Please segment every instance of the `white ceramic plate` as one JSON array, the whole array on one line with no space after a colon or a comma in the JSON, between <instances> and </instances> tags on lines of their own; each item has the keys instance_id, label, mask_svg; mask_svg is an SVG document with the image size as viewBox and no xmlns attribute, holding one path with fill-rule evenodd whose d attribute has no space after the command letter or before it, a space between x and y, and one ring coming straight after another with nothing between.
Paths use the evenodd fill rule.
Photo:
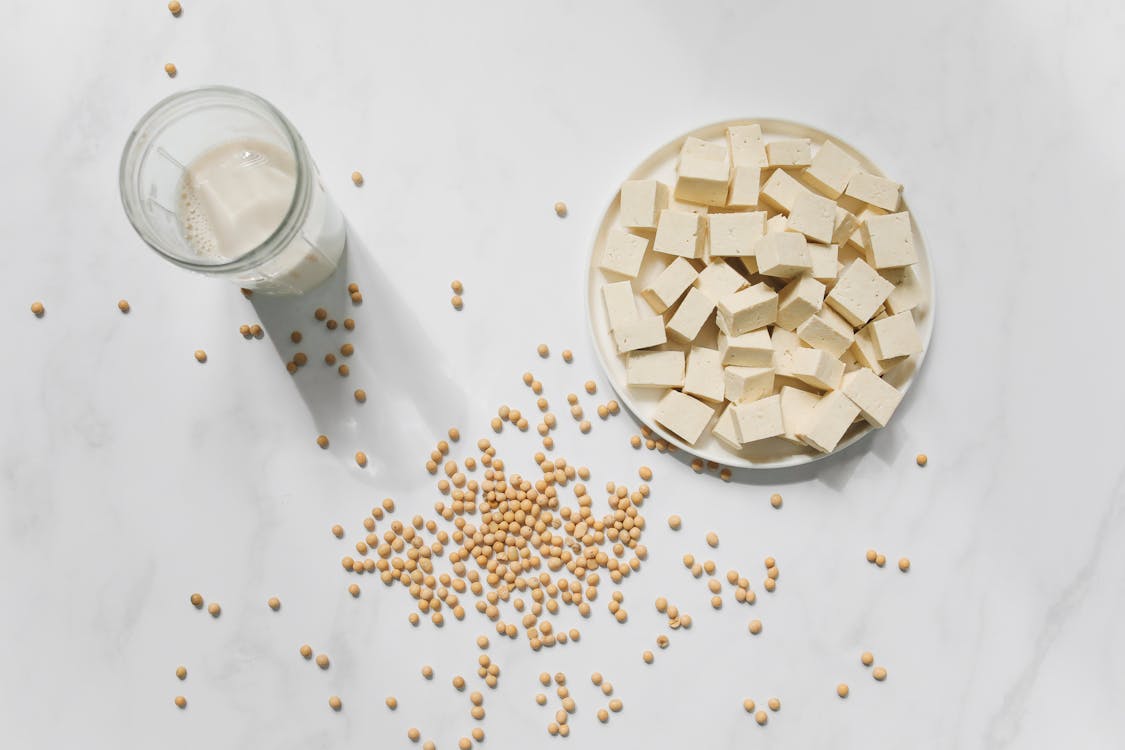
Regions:
<instances>
[{"instance_id":1,"label":"white ceramic plate","mask_svg":"<svg viewBox=\"0 0 1125 750\"><path fill-rule=\"evenodd\" d=\"M622 403L641 421L668 442L697 457L733 467L750 468L774 468L801 465L829 455L776 438L750 443L737 452L729 450L711 435L714 418L695 445L689 445L657 424L653 418L657 404L666 389L632 388L627 385L624 357L618 354L609 327L601 290L605 282L620 280L617 276L611 278L596 266L609 229L618 224L619 195L615 195L601 221L589 256L586 301L591 331L600 362ZM683 142L689 136L725 144L725 129L731 125L760 124L766 142L787 138L810 138L815 145L830 139L858 160L867 171L882 176L883 172L867 157L835 136L802 124L772 119L749 119L716 123L688 133L659 148L623 179L658 179L670 186L674 185L676 160ZM934 305L934 286L930 259L912 213L914 244L920 259L914 268L929 296L914 312L924 351L887 370L885 379L903 391L908 390L928 350L933 327ZM674 258L649 251L633 288L640 309L649 309L638 293ZM838 452L857 442L874 428L860 420L850 428L833 453ZM709 321L697 343L715 347L715 323ZM910 210L904 197L900 210ZM688 348L670 343L667 348Z\"/></svg>"}]
</instances>

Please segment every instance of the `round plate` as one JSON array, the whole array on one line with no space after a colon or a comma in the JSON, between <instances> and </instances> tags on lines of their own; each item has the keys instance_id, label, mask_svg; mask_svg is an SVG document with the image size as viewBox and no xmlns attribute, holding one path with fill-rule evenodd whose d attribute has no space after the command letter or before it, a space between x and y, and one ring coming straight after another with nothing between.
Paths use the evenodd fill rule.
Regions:
<instances>
[{"instance_id":1,"label":"round plate","mask_svg":"<svg viewBox=\"0 0 1125 750\"><path fill-rule=\"evenodd\" d=\"M596 265L610 229L618 224L619 193L613 199L605 212L592 246L588 264L588 282L586 286L586 305L593 339L600 363L623 404L640 420L666 441L699 458L741 468L775 468L801 465L838 452L857 442L875 428L862 420L852 425L833 453L826 454L776 438L749 443L737 452L729 450L711 435L714 418L695 445L689 445L657 424L653 418L658 401L667 390L660 388L632 388L627 385L624 357L618 354L609 327L601 290L604 283L620 279L610 278ZM675 180L675 163L684 140L692 136L705 140L725 143L725 128L736 125L757 124L761 126L765 142L787 138L810 138L816 145L830 139L859 161L866 171L883 177L882 172L870 159L840 139L815 128L787 121L770 119L746 119L717 123L692 131L662 146L641 163L626 179L658 179L671 187ZM884 374L884 379L904 392L908 390L928 350L933 327L934 307L934 284L930 260L916 222L911 214L914 243L920 261L913 267L928 296L913 312L923 346L923 351L896 365ZM672 258L648 251L634 286L634 294L643 310L648 306L636 292L647 285ZM900 211L908 211L909 207L903 198Z\"/></svg>"}]
</instances>

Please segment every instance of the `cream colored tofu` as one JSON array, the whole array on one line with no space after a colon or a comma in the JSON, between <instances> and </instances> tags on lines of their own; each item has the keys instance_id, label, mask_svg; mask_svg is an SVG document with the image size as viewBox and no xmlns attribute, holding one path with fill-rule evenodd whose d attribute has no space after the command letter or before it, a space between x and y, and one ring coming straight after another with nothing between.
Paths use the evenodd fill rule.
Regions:
<instances>
[{"instance_id":1,"label":"cream colored tofu","mask_svg":"<svg viewBox=\"0 0 1125 750\"><path fill-rule=\"evenodd\" d=\"M894 289L894 285L883 278L863 260L854 260L841 271L836 283L826 299L827 303L852 326L864 326L880 308L887 297Z\"/></svg>"},{"instance_id":2,"label":"cream colored tofu","mask_svg":"<svg viewBox=\"0 0 1125 750\"><path fill-rule=\"evenodd\" d=\"M810 271L812 267L805 237L798 232L786 232L776 234L768 233L755 245L755 256L760 274L781 278L790 278L806 271Z\"/></svg>"},{"instance_id":3,"label":"cream colored tofu","mask_svg":"<svg viewBox=\"0 0 1125 750\"><path fill-rule=\"evenodd\" d=\"M837 244L825 245L810 243L807 246L812 267L811 274L814 278L823 283L837 279L839 249Z\"/></svg>"},{"instance_id":4,"label":"cream colored tofu","mask_svg":"<svg viewBox=\"0 0 1125 750\"><path fill-rule=\"evenodd\" d=\"M657 252L688 258L700 258L703 252L705 233L705 215L670 208L660 212L653 248Z\"/></svg>"},{"instance_id":5,"label":"cream colored tofu","mask_svg":"<svg viewBox=\"0 0 1125 750\"><path fill-rule=\"evenodd\" d=\"M656 180L631 180L623 183L620 193L620 223L626 227L636 229L655 229L661 212L669 206L669 190L667 185Z\"/></svg>"},{"instance_id":6,"label":"cream colored tofu","mask_svg":"<svg viewBox=\"0 0 1125 750\"><path fill-rule=\"evenodd\" d=\"M682 147L677 167L677 177L674 189L674 196L678 200L713 206L722 206L726 204L730 179L730 160L726 146L703 141L689 136Z\"/></svg>"},{"instance_id":7,"label":"cream colored tofu","mask_svg":"<svg viewBox=\"0 0 1125 750\"><path fill-rule=\"evenodd\" d=\"M715 309L715 303L706 295L694 288L690 288L666 326L667 332L671 339L683 343L690 343L698 337L699 333Z\"/></svg>"},{"instance_id":8,"label":"cream colored tofu","mask_svg":"<svg viewBox=\"0 0 1125 750\"><path fill-rule=\"evenodd\" d=\"M765 235L766 219L766 212L762 211L708 214L708 234L711 257L724 257L733 256L744 257L753 256L756 243Z\"/></svg>"},{"instance_id":9,"label":"cream colored tofu","mask_svg":"<svg viewBox=\"0 0 1125 750\"><path fill-rule=\"evenodd\" d=\"M803 348L794 352L792 377L821 390L834 390L839 388L844 371L844 363L823 350Z\"/></svg>"},{"instance_id":10,"label":"cream colored tofu","mask_svg":"<svg viewBox=\"0 0 1125 750\"><path fill-rule=\"evenodd\" d=\"M828 353L833 357L837 357L849 348L854 338L853 328L842 317L827 305L823 305L818 313L809 318L797 328L796 332L800 339L813 348L820 349Z\"/></svg>"},{"instance_id":11,"label":"cream colored tofu","mask_svg":"<svg viewBox=\"0 0 1125 750\"><path fill-rule=\"evenodd\" d=\"M747 280L735 269L720 259L716 259L700 272L694 283L695 287L709 298L716 302L721 299L749 286Z\"/></svg>"},{"instance_id":12,"label":"cream colored tofu","mask_svg":"<svg viewBox=\"0 0 1125 750\"><path fill-rule=\"evenodd\" d=\"M758 205L761 182L761 169L756 166L733 166L731 173L731 177L727 202L727 206L740 207L752 207Z\"/></svg>"},{"instance_id":13,"label":"cream colored tofu","mask_svg":"<svg viewBox=\"0 0 1125 750\"><path fill-rule=\"evenodd\" d=\"M832 391L820 399L807 417L803 432L797 434L806 444L826 454L834 450L859 413L859 408L845 395L839 391Z\"/></svg>"},{"instance_id":14,"label":"cream colored tofu","mask_svg":"<svg viewBox=\"0 0 1125 750\"><path fill-rule=\"evenodd\" d=\"M729 163L729 152L726 145L702 139L692 136L687 136L681 146L680 158L686 157L721 162L725 161Z\"/></svg>"},{"instance_id":15,"label":"cream colored tofu","mask_svg":"<svg viewBox=\"0 0 1125 750\"><path fill-rule=\"evenodd\" d=\"M693 346L687 356L686 371L683 386L684 393L712 402L722 402L724 397L724 372L719 351L715 349Z\"/></svg>"},{"instance_id":16,"label":"cream colored tofu","mask_svg":"<svg viewBox=\"0 0 1125 750\"><path fill-rule=\"evenodd\" d=\"M767 329L763 327L737 336L730 336L721 332L718 336L718 344L723 366L729 365L751 367L771 367L773 363L774 348Z\"/></svg>"},{"instance_id":17,"label":"cream colored tofu","mask_svg":"<svg viewBox=\"0 0 1125 750\"><path fill-rule=\"evenodd\" d=\"M650 316L646 317L639 317L632 321L620 325L612 331L618 351L622 353L651 347L666 343L667 340L663 318L659 316Z\"/></svg>"},{"instance_id":18,"label":"cream colored tofu","mask_svg":"<svg viewBox=\"0 0 1125 750\"><path fill-rule=\"evenodd\" d=\"M778 294L777 326L793 331L811 316L819 312L824 300L825 285L806 273L789 282Z\"/></svg>"},{"instance_id":19,"label":"cream colored tofu","mask_svg":"<svg viewBox=\"0 0 1125 750\"><path fill-rule=\"evenodd\" d=\"M917 354L922 351L921 339L916 327L912 312L906 311L871 323L872 339L881 360Z\"/></svg>"},{"instance_id":20,"label":"cream colored tofu","mask_svg":"<svg viewBox=\"0 0 1125 750\"><path fill-rule=\"evenodd\" d=\"M845 191L846 196L852 197L889 212L895 212L899 205L902 185L891 180L864 172L860 172L852 176Z\"/></svg>"},{"instance_id":21,"label":"cream colored tofu","mask_svg":"<svg viewBox=\"0 0 1125 750\"><path fill-rule=\"evenodd\" d=\"M730 156L733 167L756 167L760 169L768 166L768 160L762 136L761 126L757 124L744 125L727 127L726 131Z\"/></svg>"},{"instance_id":22,"label":"cream colored tofu","mask_svg":"<svg viewBox=\"0 0 1125 750\"><path fill-rule=\"evenodd\" d=\"M836 204L828 198L807 191L798 194L794 199L792 209L789 214L787 227L789 231L802 233L810 241L828 244L833 241L835 221Z\"/></svg>"},{"instance_id":23,"label":"cream colored tofu","mask_svg":"<svg viewBox=\"0 0 1125 750\"><path fill-rule=\"evenodd\" d=\"M677 435L687 443L694 444L708 424L714 414L714 408L702 401L676 390L670 390L657 405L654 415L655 421Z\"/></svg>"},{"instance_id":24,"label":"cream colored tofu","mask_svg":"<svg viewBox=\"0 0 1125 750\"><path fill-rule=\"evenodd\" d=\"M782 437L791 442L803 445L803 441L798 437L805 429L813 409L820 400L819 396L804 390L790 386L783 386L779 392L784 432Z\"/></svg>"},{"instance_id":25,"label":"cream colored tofu","mask_svg":"<svg viewBox=\"0 0 1125 750\"><path fill-rule=\"evenodd\" d=\"M642 290L642 296L657 314L661 314L671 307L696 279L699 275L690 262L681 257L676 257L652 282L650 286Z\"/></svg>"},{"instance_id":26,"label":"cream colored tofu","mask_svg":"<svg viewBox=\"0 0 1125 750\"><path fill-rule=\"evenodd\" d=\"M859 222L856 216L842 207L837 205L835 211L834 223L833 227L831 243L836 244L842 244L846 243L848 239L859 227Z\"/></svg>"},{"instance_id":27,"label":"cream colored tofu","mask_svg":"<svg viewBox=\"0 0 1125 750\"><path fill-rule=\"evenodd\" d=\"M904 396L899 390L885 381L868 368L861 368L844 375L840 390L858 407L863 418L874 426L881 428L886 426Z\"/></svg>"},{"instance_id":28,"label":"cream colored tofu","mask_svg":"<svg viewBox=\"0 0 1125 750\"><path fill-rule=\"evenodd\" d=\"M732 406L736 426L740 440L744 444L784 434L784 427L781 409L780 397L776 394L759 400L740 403Z\"/></svg>"},{"instance_id":29,"label":"cream colored tofu","mask_svg":"<svg viewBox=\"0 0 1125 750\"><path fill-rule=\"evenodd\" d=\"M766 223L766 233L783 233L789 231L788 224L788 217L784 214L778 214L769 218Z\"/></svg>"},{"instance_id":30,"label":"cream colored tofu","mask_svg":"<svg viewBox=\"0 0 1125 750\"><path fill-rule=\"evenodd\" d=\"M722 318L727 332L735 336L764 327L776 321L778 296L768 284L760 283L722 298L717 303L718 313Z\"/></svg>"},{"instance_id":31,"label":"cream colored tofu","mask_svg":"<svg viewBox=\"0 0 1125 750\"><path fill-rule=\"evenodd\" d=\"M691 213L706 216L711 208L714 208L705 205L676 200L673 196L669 201L668 210L672 210L684 213Z\"/></svg>"},{"instance_id":32,"label":"cream colored tofu","mask_svg":"<svg viewBox=\"0 0 1125 750\"><path fill-rule=\"evenodd\" d=\"M851 347L839 356L839 360L844 364L844 374L846 375L851 372L860 369L862 366L853 354Z\"/></svg>"},{"instance_id":33,"label":"cream colored tofu","mask_svg":"<svg viewBox=\"0 0 1125 750\"><path fill-rule=\"evenodd\" d=\"M902 266L904 267L887 268L878 270L879 275L896 286L902 283L907 273L913 266Z\"/></svg>"},{"instance_id":34,"label":"cream colored tofu","mask_svg":"<svg viewBox=\"0 0 1125 750\"><path fill-rule=\"evenodd\" d=\"M712 430L712 435L723 445L729 449L738 452L741 448L741 442L734 419L733 404L728 404L719 415Z\"/></svg>"},{"instance_id":35,"label":"cream colored tofu","mask_svg":"<svg viewBox=\"0 0 1125 750\"><path fill-rule=\"evenodd\" d=\"M906 266L901 280L890 293L884 303L891 314L896 314L912 310L926 300L927 292L914 269Z\"/></svg>"},{"instance_id":36,"label":"cream colored tofu","mask_svg":"<svg viewBox=\"0 0 1125 750\"><path fill-rule=\"evenodd\" d=\"M751 279L759 273L756 258L752 256L746 257L737 257L736 259L742 266Z\"/></svg>"},{"instance_id":37,"label":"cream colored tofu","mask_svg":"<svg viewBox=\"0 0 1125 750\"><path fill-rule=\"evenodd\" d=\"M631 282L627 281L606 283L603 287L603 298L605 303L610 331L615 330L620 326L632 322L638 318L638 312Z\"/></svg>"},{"instance_id":38,"label":"cream colored tofu","mask_svg":"<svg viewBox=\"0 0 1125 750\"><path fill-rule=\"evenodd\" d=\"M885 216L887 212L872 206L867 206L855 214L858 226L852 233L845 244L863 253L866 253L867 247L867 241L863 231L864 226L868 219L877 216Z\"/></svg>"},{"instance_id":39,"label":"cream colored tofu","mask_svg":"<svg viewBox=\"0 0 1125 750\"><path fill-rule=\"evenodd\" d=\"M760 188L760 201L775 209L788 214L791 210L794 201L798 195L809 192L808 188L803 185L791 175L782 169L775 169Z\"/></svg>"},{"instance_id":40,"label":"cream colored tofu","mask_svg":"<svg viewBox=\"0 0 1125 750\"><path fill-rule=\"evenodd\" d=\"M726 400L736 403L759 400L772 394L774 386L774 371L772 367L758 367L726 366L722 371L723 392Z\"/></svg>"},{"instance_id":41,"label":"cream colored tofu","mask_svg":"<svg viewBox=\"0 0 1125 750\"><path fill-rule=\"evenodd\" d=\"M861 171L861 166L858 160L853 157L832 141L825 141L818 150L804 174L805 180L821 193L834 200L841 196L852 177Z\"/></svg>"},{"instance_id":42,"label":"cream colored tofu","mask_svg":"<svg viewBox=\"0 0 1125 750\"><path fill-rule=\"evenodd\" d=\"M863 237L865 241L867 262L877 269L906 266L917 262L918 258L913 242L913 234L909 212L901 212L879 216L870 216L863 224Z\"/></svg>"},{"instance_id":43,"label":"cream colored tofu","mask_svg":"<svg viewBox=\"0 0 1125 750\"><path fill-rule=\"evenodd\" d=\"M669 350L665 351L633 351L626 356L627 385L638 387L678 388L684 385L685 377L685 356L682 351Z\"/></svg>"},{"instance_id":44,"label":"cream colored tofu","mask_svg":"<svg viewBox=\"0 0 1125 750\"><path fill-rule=\"evenodd\" d=\"M629 278L635 278L639 272L646 251L649 245L649 239L631 233L619 227L613 227L609 231L599 266L601 269L613 272Z\"/></svg>"},{"instance_id":45,"label":"cream colored tofu","mask_svg":"<svg viewBox=\"0 0 1125 750\"><path fill-rule=\"evenodd\" d=\"M872 328L869 324L855 332L853 341L848 350L859 364L870 369L877 375L882 375L888 367L880 359L872 337Z\"/></svg>"},{"instance_id":46,"label":"cream colored tofu","mask_svg":"<svg viewBox=\"0 0 1125 750\"><path fill-rule=\"evenodd\" d=\"M771 142L766 144L766 153L770 167L780 167L789 168L806 167L810 165L812 157L811 143L810 139L788 139Z\"/></svg>"},{"instance_id":47,"label":"cream colored tofu","mask_svg":"<svg viewBox=\"0 0 1125 750\"><path fill-rule=\"evenodd\" d=\"M793 361L794 353L803 347L796 333L787 330L779 326L775 326L770 333L771 345L773 349L772 366L777 376L793 377Z\"/></svg>"}]
</instances>

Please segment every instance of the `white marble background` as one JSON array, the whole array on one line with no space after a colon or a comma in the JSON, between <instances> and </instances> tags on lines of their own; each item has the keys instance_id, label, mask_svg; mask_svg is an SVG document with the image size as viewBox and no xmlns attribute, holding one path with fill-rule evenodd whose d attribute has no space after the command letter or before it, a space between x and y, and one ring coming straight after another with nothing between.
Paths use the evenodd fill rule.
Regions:
<instances>
[{"instance_id":1,"label":"white marble background","mask_svg":"<svg viewBox=\"0 0 1125 750\"><path fill-rule=\"evenodd\" d=\"M365 509L389 494L409 514L440 498L421 464L450 423L475 440L500 402L533 408L519 373L533 368L560 413L564 394L597 374L581 311L583 265L597 220L622 175L654 147L693 127L734 116L799 119L839 134L904 182L937 267L940 299L933 352L893 425L847 454L798 471L698 477L681 460L628 448L635 427L624 415L583 437L563 418L558 453L593 469L593 484L635 481L639 465L653 465L648 565L624 584L629 625L610 623L601 598L579 644L533 654L521 642L493 645L501 687L486 694L485 747L1111 748L1125 746L1125 491L1121 319L1125 5L1115 2L530 3L190 1L174 20L161 2L6 1L0 30L0 309L4 322L0 480L0 741L6 748L405 747L411 724L448 749L472 726L466 698L448 687L452 673L473 671L476 635L492 628L476 613L441 630L407 625L408 595L367 578L359 600L348 597L330 524L344 523L353 542ZM310 366L295 379L281 368L291 318L307 321L308 301L251 306L232 287L184 273L153 256L131 231L116 197L117 156L133 122L161 96L211 82L247 87L275 102L301 130L356 235L348 275L364 283L351 382ZM686 550L704 558L706 530L720 530L719 569L742 568L760 590L761 558L774 554L783 572L777 593L758 598L763 635L747 636L748 608L711 612L706 591L678 563ZM548 738L534 674L565 669L579 707L569 740ZM649 667L639 657L663 628L651 600L663 593L696 618ZM588 674L597 668L614 682L626 709L602 727ZM511 470L531 471L533 433L498 440ZM742 698L783 700L765 729L741 711ZM914 561L909 575L865 563L867 546ZM237 325L263 319L277 343L242 341ZM302 641L333 656L325 673L296 656ZM577 353L572 366L534 356L539 341ZM187 605L194 590L225 606L217 621ZM877 685L857 661L868 648L891 676ZM466 282L464 312L449 308L449 280ZM686 518L678 536L663 524L671 511ZM349 459L361 447L373 457L365 472ZM312 444L322 429L335 441L327 453ZM363 385L371 398L357 408L349 389ZM305 323L309 351L328 345ZM561 198L572 213L559 221L550 207ZM27 312L35 298L48 306L43 320ZM347 179L354 168L368 177L359 191ZM346 705L337 715L325 703L334 692ZM766 502L774 490L786 496L780 512ZM833 694L838 681L853 687L846 702ZM418 676L424 662L438 672L432 684Z\"/></svg>"}]
</instances>

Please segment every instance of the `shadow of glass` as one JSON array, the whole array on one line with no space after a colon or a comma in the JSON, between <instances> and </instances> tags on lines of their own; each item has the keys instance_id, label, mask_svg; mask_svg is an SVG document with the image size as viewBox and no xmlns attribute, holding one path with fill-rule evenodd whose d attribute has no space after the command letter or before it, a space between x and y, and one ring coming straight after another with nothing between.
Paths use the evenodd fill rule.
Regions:
<instances>
[{"instance_id":1,"label":"shadow of glass","mask_svg":"<svg viewBox=\"0 0 1125 750\"><path fill-rule=\"evenodd\" d=\"M254 295L252 302L283 364L293 361L297 352L304 352L309 360L293 374L293 381L319 432L329 437L328 449L341 461L356 469L355 453L362 450L367 456L366 477L388 479L391 466L416 464L424 446L432 446L436 435L444 436L449 427L464 422L467 400L462 385L433 364L443 360L417 319L349 225L346 250L337 271L320 286L299 297ZM353 303L347 286L357 283L363 300ZM314 314L319 307L327 311L327 321L318 321ZM400 471L393 479L399 483L414 473ZM367 393L362 403L355 396L357 388ZM293 330L301 332L300 342L290 340ZM347 318L354 320L354 330L344 326ZM346 343L355 349L351 355L344 355ZM418 484L425 482L427 475L419 471ZM347 376L340 375L341 364L347 367ZM328 354L335 358L333 364L325 361ZM328 321L337 321L334 329L328 328Z\"/></svg>"}]
</instances>

